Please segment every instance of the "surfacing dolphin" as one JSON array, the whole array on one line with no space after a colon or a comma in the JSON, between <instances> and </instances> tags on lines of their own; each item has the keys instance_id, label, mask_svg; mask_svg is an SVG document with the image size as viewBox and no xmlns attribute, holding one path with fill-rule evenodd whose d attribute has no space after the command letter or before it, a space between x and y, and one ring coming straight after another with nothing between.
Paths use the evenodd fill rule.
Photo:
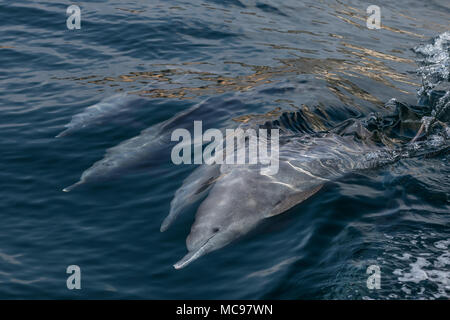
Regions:
<instances>
[{"instance_id":1,"label":"surfacing dolphin","mask_svg":"<svg viewBox=\"0 0 450 320\"><path fill-rule=\"evenodd\" d=\"M326 182L337 179L353 171L374 168L394 162L400 159L448 150L450 131L441 129L424 141L409 143L410 137L406 137L400 145L397 136L392 139L381 131L404 131L398 129L405 124L399 120L398 112L394 117L382 119L373 114L363 119L350 119L330 131L313 134L287 134L280 136L279 167L278 173L274 175L261 174L260 165L203 165L194 171L185 181L183 185L177 192L171 204L171 210L160 230L165 231L185 206L196 201L209 189L209 193L198 208L195 219L186 241L188 252L181 260L174 264L175 269L183 268L203 255L221 248L245 235L264 220L284 212L306 200L318 192ZM368 131L368 127L377 126L377 130ZM421 123L417 120L415 131Z\"/></svg>"}]
</instances>

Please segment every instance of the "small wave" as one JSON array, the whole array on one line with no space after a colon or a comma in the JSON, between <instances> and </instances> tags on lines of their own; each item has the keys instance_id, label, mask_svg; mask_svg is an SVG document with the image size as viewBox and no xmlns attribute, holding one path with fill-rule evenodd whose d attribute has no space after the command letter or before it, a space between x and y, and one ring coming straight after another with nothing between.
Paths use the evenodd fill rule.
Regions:
<instances>
[{"instance_id":1,"label":"small wave","mask_svg":"<svg viewBox=\"0 0 450 320\"><path fill-rule=\"evenodd\" d=\"M425 251L415 254L405 253L400 257L394 255L403 267L397 268L393 271L393 275L397 276L398 281L402 284L401 290L405 293L407 297L412 297L411 294L415 291L419 290L418 294L426 297L428 293L428 298L433 298L437 299L444 298L450 298L450 273L449 269L450 261L450 253L447 251L450 244L450 239L441 240L434 242L434 249L429 249L425 243L428 239L423 235L410 241L415 245L421 245L425 247ZM424 285L428 282L437 288L431 292L427 292ZM404 264L405 262L409 264L406 267ZM419 284L420 288L417 288Z\"/></svg>"},{"instance_id":2,"label":"small wave","mask_svg":"<svg viewBox=\"0 0 450 320\"><path fill-rule=\"evenodd\" d=\"M419 91L419 95L425 94L429 95L430 91L432 90L443 81L450 81L449 64L450 58L449 54L450 50L450 32L445 32L434 38L431 43L416 46L413 50L416 54L420 55L422 58L417 60L422 66L418 69L418 73L422 78L423 82L423 86Z\"/></svg>"}]
</instances>

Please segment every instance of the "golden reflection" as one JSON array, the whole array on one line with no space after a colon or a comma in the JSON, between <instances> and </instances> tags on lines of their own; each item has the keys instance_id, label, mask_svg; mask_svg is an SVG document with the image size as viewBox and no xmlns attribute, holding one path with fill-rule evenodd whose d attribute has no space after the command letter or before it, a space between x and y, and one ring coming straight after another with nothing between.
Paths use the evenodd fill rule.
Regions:
<instances>
[{"instance_id":1,"label":"golden reflection","mask_svg":"<svg viewBox=\"0 0 450 320\"><path fill-rule=\"evenodd\" d=\"M251 65L240 62L226 61L225 64L236 64L251 70L251 74L236 76L221 75L211 72L185 69L190 66L205 64L197 62L185 62L179 65L164 65L167 69L155 71L135 71L114 77L101 77L93 75L83 77L65 78L77 81L100 85L116 86L121 83L135 83L148 84L147 88L130 92L134 94L156 98L166 98L189 99L199 96L214 95L227 92L240 91L246 91L263 84L272 82L278 78L307 74L314 75L317 79L326 81L328 87L344 104L351 104L353 96L377 105L384 105L381 101L352 82L349 78L365 77L400 91L405 92L395 86L394 82L403 83L412 86L419 86L406 75L400 74L386 65L384 61L399 63L412 64L411 60L342 42L342 46L338 51L358 57L358 62L346 59L335 59L331 58L321 59L297 56L290 59L277 59L281 63L277 66L265 66ZM153 65L154 69L161 65ZM278 46L270 45L274 48Z\"/></svg>"},{"instance_id":2,"label":"golden reflection","mask_svg":"<svg viewBox=\"0 0 450 320\"><path fill-rule=\"evenodd\" d=\"M251 120L256 119L266 120L279 118L282 113L282 109L280 107L276 107L276 108L264 114L250 114L237 117L232 119L232 120L238 122L247 123Z\"/></svg>"},{"instance_id":3,"label":"golden reflection","mask_svg":"<svg viewBox=\"0 0 450 320\"><path fill-rule=\"evenodd\" d=\"M324 119L329 119L329 116L325 113L321 112L322 110L318 113L322 113L323 117L324 118L312 112L308 106L304 104L300 107L299 107L291 103L291 107L298 111L290 111L290 120L296 123L307 123L315 132L324 131L328 129L328 128L323 122ZM262 123L268 121L273 121L280 118L284 111L279 107L278 107L264 114L250 114L237 117L232 119L234 121L243 123L256 122ZM318 110L315 106L313 109ZM298 118L304 118L303 120Z\"/></svg>"},{"instance_id":4,"label":"golden reflection","mask_svg":"<svg viewBox=\"0 0 450 320\"><path fill-rule=\"evenodd\" d=\"M321 131L326 130L328 129L321 118L317 115L312 112L307 105L303 104L301 110L303 115L306 119L309 126L310 125L314 131Z\"/></svg>"},{"instance_id":5,"label":"golden reflection","mask_svg":"<svg viewBox=\"0 0 450 320\"><path fill-rule=\"evenodd\" d=\"M345 4L340 1L336 1L340 6L333 4L326 3L331 8L336 12L336 16L343 21L357 27L361 29L366 29L366 22L367 16L365 12L361 10ZM382 23L381 28L392 32L423 38L426 36L419 34L412 32L388 26L384 23ZM351 18L363 21L363 25L350 19ZM343 15L347 16L348 18L344 17Z\"/></svg>"},{"instance_id":6,"label":"golden reflection","mask_svg":"<svg viewBox=\"0 0 450 320\"><path fill-rule=\"evenodd\" d=\"M144 10L137 10L133 9L119 8L115 8L118 10L131 13L135 14L139 14L141 13L146 11Z\"/></svg>"},{"instance_id":7,"label":"golden reflection","mask_svg":"<svg viewBox=\"0 0 450 320\"><path fill-rule=\"evenodd\" d=\"M442 33L443 31L448 29L448 26L446 26L436 23L432 21L427 21L412 17L401 12L395 12L395 14L403 17L412 21L415 21L421 23L423 28L430 29Z\"/></svg>"},{"instance_id":8,"label":"golden reflection","mask_svg":"<svg viewBox=\"0 0 450 320\"><path fill-rule=\"evenodd\" d=\"M292 46L268 43L257 43L275 50L287 50L294 58L275 59L280 63L276 66L265 66L251 65L236 61L225 61L224 64L236 64L249 70L249 74L235 76L227 74L221 74L211 71L202 71L194 68L209 65L208 70L214 70L215 65L205 62L193 62L189 61L176 64L154 64L150 66L153 71L135 71L115 76L100 76L92 75L81 77L65 78L85 83L115 87L117 91L133 89L130 93L153 98L191 99L200 96L216 95L227 92L240 91L246 91L261 85L291 76L304 75L313 75L317 79L325 81L327 87L343 104L351 104L358 108L355 98L367 101L378 106L385 105L379 99L356 84L353 79L366 78L403 93L410 93L397 86L401 85L415 88L421 86L410 75L400 73L387 65L392 63L414 65L414 61L395 55L403 52L393 50L388 53L381 52L350 43L342 36L334 33L318 33L302 30L279 30L274 28L264 27L261 31L288 34L303 34L314 37L309 41L316 41L331 40L340 44L334 52L340 53L351 57L343 59L302 57L295 53L300 53L311 55L317 54L318 50L299 48ZM360 21L366 21L366 12L338 1L334 4L326 3L335 13L338 18L359 28L366 28ZM383 25L384 29L394 32L423 37L420 35ZM116 9L140 14L143 10L133 10L118 8ZM257 15L253 12L241 12L241 14ZM145 88L139 90L139 84L144 84Z\"/></svg>"},{"instance_id":9,"label":"golden reflection","mask_svg":"<svg viewBox=\"0 0 450 320\"><path fill-rule=\"evenodd\" d=\"M268 31L281 33L290 34L306 34L314 36L320 36L320 34L314 33L309 31L299 30L290 30L284 31L271 28L264 27L266 28L261 28L262 31Z\"/></svg>"},{"instance_id":10,"label":"golden reflection","mask_svg":"<svg viewBox=\"0 0 450 320\"><path fill-rule=\"evenodd\" d=\"M354 49L361 51L367 55L368 55L385 60L388 60L397 62L414 64L414 61L407 59L401 58L396 56L383 53L373 50L367 48L361 47L354 45L348 43L342 42L342 45L349 48Z\"/></svg>"}]
</instances>

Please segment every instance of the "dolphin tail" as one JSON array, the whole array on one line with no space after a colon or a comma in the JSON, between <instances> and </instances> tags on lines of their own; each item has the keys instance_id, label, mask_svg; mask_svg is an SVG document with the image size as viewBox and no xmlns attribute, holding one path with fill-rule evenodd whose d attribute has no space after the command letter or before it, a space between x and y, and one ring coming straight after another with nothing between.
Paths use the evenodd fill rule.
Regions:
<instances>
[{"instance_id":1,"label":"dolphin tail","mask_svg":"<svg viewBox=\"0 0 450 320\"><path fill-rule=\"evenodd\" d=\"M84 181L80 181L70 186L63 189L62 191L65 192L69 192L78 186L84 183L82 182Z\"/></svg>"}]
</instances>

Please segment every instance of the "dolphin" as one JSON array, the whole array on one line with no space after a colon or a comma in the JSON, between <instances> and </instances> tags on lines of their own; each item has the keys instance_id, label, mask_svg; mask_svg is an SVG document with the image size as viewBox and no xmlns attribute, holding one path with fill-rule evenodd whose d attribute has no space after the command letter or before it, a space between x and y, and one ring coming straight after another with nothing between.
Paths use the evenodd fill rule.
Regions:
<instances>
[{"instance_id":1,"label":"dolphin","mask_svg":"<svg viewBox=\"0 0 450 320\"><path fill-rule=\"evenodd\" d=\"M164 220L160 228L161 233L162 232L166 231L169 227L177 218L185 207L194 203L207 193L220 173L220 166L216 165L208 165L204 166L201 166L185 179L183 183L183 186L178 189L170 205L170 211L168 215Z\"/></svg>"},{"instance_id":2,"label":"dolphin","mask_svg":"<svg viewBox=\"0 0 450 320\"><path fill-rule=\"evenodd\" d=\"M216 165L209 169L202 168L205 164L192 173L177 192L171 204L171 211L180 212L180 203L188 204L197 201L199 192L209 191L206 197L199 206L195 216L195 220L186 241L188 253L180 260L174 264L174 269L181 269L207 253L217 250L240 238L256 227L264 220L280 214L301 203L319 192L328 181L333 181L353 171L371 169L398 161L403 158L423 155L448 150L449 146L450 130L440 130L428 140L411 142L408 136L400 143L395 139L383 135L382 126L386 132L402 126L402 121L393 121L398 118L398 114L392 117L380 118L376 115L372 114L362 119L350 119L330 130L313 134L284 135L280 136L279 169L275 175L268 175L261 172L260 165L232 165L228 164ZM367 129L378 123L378 127L376 131ZM205 172L210 173L205 178L200 175ZM167 230L166 219L162 229ZM174 222L172 217L167 219Z\"/></svg>"},{"instance_id":3,"label":"dolphin","mask_svg":"<svg viewBox=\"0 0 450 320\"><path fill-rule=\"evenodd\" d=\"M69 135L82 129L90 127L97 124L98 125L110 120L113 117L128 110L132 107L139 103L139 99L124 93L122 94L117 94L104 99L97 103L84 109L81 113L74 115L69 123L65 125L65 129L55 137L60 138Z\"/></svg>"},{"instance_id":4,"label":"dolphin","mask_svg":"<svg viewBox=\"0 0 450 320\"><path fill-rule=\"evenodd\" d=\"M267 176L261 176L258 171L234 170L218 180L211 189L207 197L201 204L196 214L196 218L186 242L188 254L173 266L177 269L183 268L200 257L210 252L221 248L246 234L258 225L262 220L281 213L312 196L322 188L323 182L306 190L296 189L293 185L284 184Z\"/></svg>"},{"instance_id":5,"label":"dolphin","mask_svg":"<svg viewBox=\"0 0 450 320\"><path fill-rule=\"evenodd\" d=\"M327 168L326 163L340 160L345 158L340 157L340 152L336 150L335 157L326 154L326 140L313 142L318 144L316 148L318 152L314 154L312 149L306 147L303 154L299 151L295 157L292 153L286 158L284 153L293 149L294 145L284 144L280 149L280 160L278 173L272 176L263 174L258 170L257 166L246 166L222 165L220 169L221 176L217 178L210 190L208 195L199 207L189 235L186 240L188 254L173 266L177 269L183 268L200 257L210 252L221 248L246 234L253 229L263 220L284 212L307 199L318 192L327 181L337 176L337 172L344 171L344 164L341 160L342 169L337 163ZM345 169L352 170L352 162L345 162ZM172 202L178 202L177 194ZM188 184L182 187L189 188Z\"/></svg>"},{"instance_id":6,"label":"dolphin","mask_svg":"<svg viewBox=\"0 0 450 320\"><path fill-rule=\"evenodd\" d=\"M233 98L226 99L219 97L213 97L205 100L189 108L178 113L172 117L162 122L143 130L139 135L122 142L118 145L107 150L104 158L96 162L89 168L83 172L79 181L72 185L63 189L64 192L68 192L81 185L87 183L107 180L146 165L155 165L169 162L171 149L176 142L171 141L171 135L174 129L183 128L192 131L194 121L201 119L205 130L217 123L225 124L237 110L241 110L245 106L240 100Z\"/></svg>"},{"instance_id":7,"label":"dolphin","mask_svg":"<svg viewBox=\"0 0 450 320\"><path fill-rule=\"evenodd\" d=\"M165 138L160 134L164 123L143 130L140 135L131 139L125 141L114 147L107 150L105 157L101 160L96 162L89 168L82 173L79 181L72 185L63 189L64 192L70 192L75 188L85 183L103 181L113 178L123 173L124 171L141 166L144 159L150 155L158 155L164 145L161 141Z\"/></svg>"}]
</instances>

